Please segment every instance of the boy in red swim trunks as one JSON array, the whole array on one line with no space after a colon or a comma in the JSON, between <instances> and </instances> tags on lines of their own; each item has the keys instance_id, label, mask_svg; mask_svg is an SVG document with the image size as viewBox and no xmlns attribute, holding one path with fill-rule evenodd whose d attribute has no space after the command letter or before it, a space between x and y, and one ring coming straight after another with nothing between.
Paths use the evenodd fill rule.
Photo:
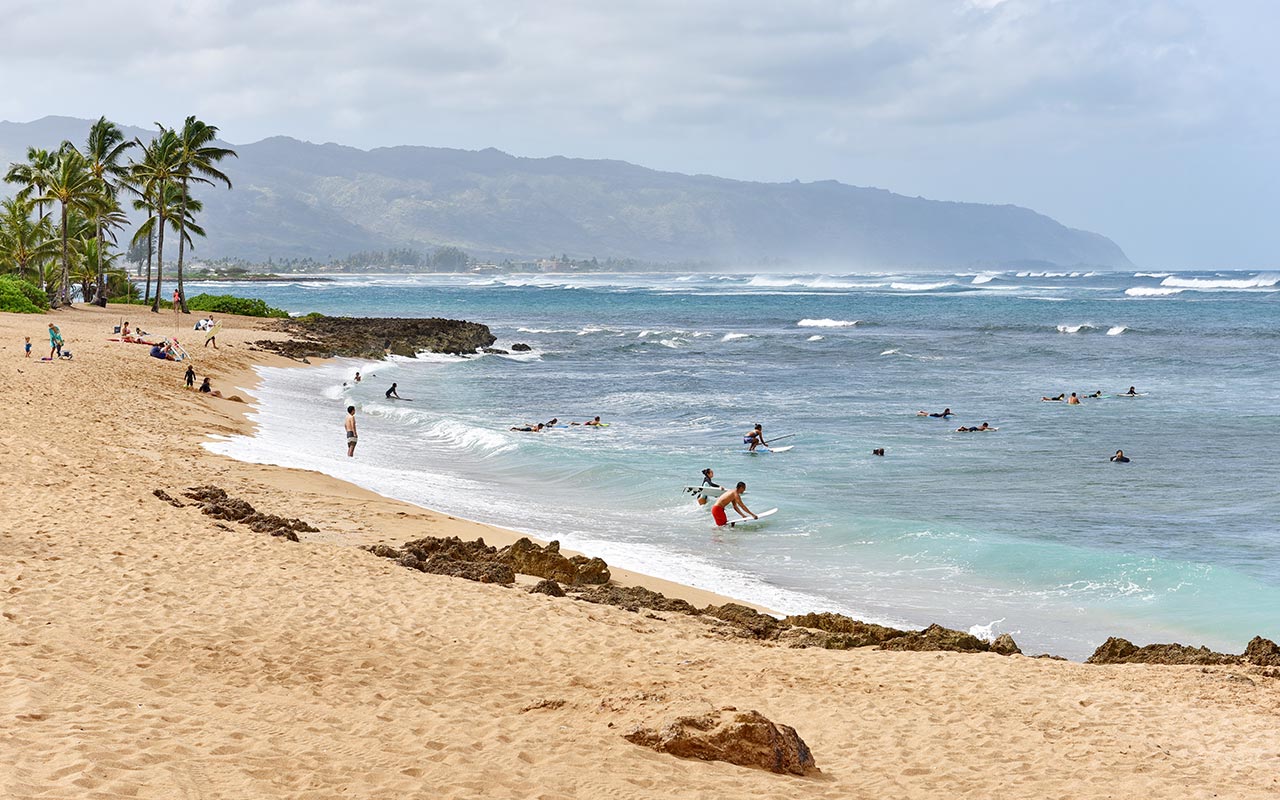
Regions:
<instances>
[{"instance_id":1,"label":"boy in red swim trunks","mask_svg":"<svg viewBox=\"0 0 1280 800\"><path fill-rule=\"evenodd\" d=\"M750 511L741 500L741 495L746 491L746 483L738 482L735 489L724 492L715 502L711 510L717 527L725 526L728 522L725 509L731 504L741 517L745 518L749 515L754 519L758 519L757 515Z\"/></svg>"}]
</instances>

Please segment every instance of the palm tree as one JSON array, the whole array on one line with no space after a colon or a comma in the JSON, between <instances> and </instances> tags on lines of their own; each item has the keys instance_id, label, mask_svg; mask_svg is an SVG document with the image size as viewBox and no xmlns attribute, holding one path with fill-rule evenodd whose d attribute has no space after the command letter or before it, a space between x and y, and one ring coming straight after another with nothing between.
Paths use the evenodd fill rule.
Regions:
<instances>
[{"instance_id":1,"label":"palm tree","mask_svg":"<svg viewBox=\"0 0 1280 800\"><path fill-rule=\"evenodd\" d=\"M101 202L101 184L90 170L87 160L70 143L64 143L58 154L55 170L49 174L45 192L40 198L47 202L56 202L60 204L61 215L62 264L57 298L64 304L70 305L70 246L68 224L72 211L88 216Z\"/></svg>"},{"instance_id":2,"label":"palm tree","mask_svg":"<svg viewBox=\"0 0 1280 800\"><path fill-rule=\"evenodd\" d=\"M229 190L233 186L228 176L214 166L228 156L239 157L233 149L214 146L219 128L207 124L193 116L188 116L178 136L180 145L178 177L182 188L181 208L177 217L179 221L179 245L177 269L178 292L182 313L188 313L184 285L184 243L190 240L183 233L188 215L189 197L191 183L211 184L215 182L224 183Z\"/></svg>"},{"instance_id":3,"label":"palm tree","mask_svg":"<svg viewBox=\"0 0 1280 800\"><path fill-rule=\"evenodd\" d=\"M170 210L162 199L168 196L170 188L179 177L181 148L177 133L158 124L159 132L147 145L137 142L143 149L143 160L134 164L131 174L131 189L145 200L151 199L158 222L153 227L157 234L155 294L151 310L155 313L159 313L162 277L164 236L165 222L168 218Z\"/></svg>"},{"instance_id":4,"label":"palm tree","mask_svg":"<svg viewBox=\"0 0 1280 800\"><path fill-rule=\"evenodd\" d=\"M90 129L84 154L90 171L100 183L104 201L109 204L114 204L118 190L128 177L129 169L121 161L127 151L137 143L126 140L119 127L102 116ZM104 289L100 291L99 304L105 305L106 297L101 260L97 264L97 285ZM102 223L103 215L97 215L96 237L100 242L103 237ZM97 248L97 256L101 257L103 248Z\"/></svg>"},{"instance_id":5,"label":"palm tree","mask_svg":"<svg viewBox=\"0 0 1280 800\"><path fill-rule=\"evenodd\" d=\"M136 199L132 206L137 210L147 212L147 217L135 232L131 240L133 246L144 240L148 243L148 260L146 284L148 293L146 297L150 299L152 243L158 239L157 234L162 224L180 235L180 242L192 245L192 234L204 237L207 233L195 222L194 215L204 210L201 201L185 196L181 185L169 184L164 193L165 201L162 205L149 196ZM156 302L160 299L157 279Z\"/></svg>"},{"instance_id":6,"label":"palm tree","mask_svg":"<svg viewBox=\"0 0 1280 800\"><path fill-rule=\"evenodd\" d=\"M37 220L45 218L43 195L48 184L48 179L56 164L56 154L40 148L28 147L26 163L17 162L11 163L4 177L5 182L19 184L18 198L29 199L33 193L37 197ZM41 278L41 288L45 291L43 262L37 262Z\"/></svg>"},{"instance_id":7,"label":"palm tree","mask_svg":"<svg viewBox=\"0 0 1280 800\"><path fill-rule=\"evenodd\" d=\"M34 266L38 271L39 286L44 287L43 264L58 253L58 244L47 218L43 216L33 219L31 215L32 207L30 202L18 196L0 203L0 265L14 268L20 278L26 279L27 270Z\"/></svg>"}]
</instances>

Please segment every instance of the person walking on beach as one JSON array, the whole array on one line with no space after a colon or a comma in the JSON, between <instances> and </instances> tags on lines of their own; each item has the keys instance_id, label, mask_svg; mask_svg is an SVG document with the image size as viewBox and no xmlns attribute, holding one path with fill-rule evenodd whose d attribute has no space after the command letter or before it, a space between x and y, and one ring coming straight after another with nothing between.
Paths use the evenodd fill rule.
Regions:
<instances>
[{"instance_id":1,"label":"person walking on beach","mask_svg":"<svg viewBox=\"0 0 1280 800\"><path fill-rule=\"evenodd\" d=\"M61 356L64 342L59 327L49 322L48 328L51 350L49 360L53 360L54 356Z\"/></svg>"},{"instance_id":2,"label":"person walking on beach","mask_svg":"<svg viewBox=\"0 0 1280 800\"><path fill-rule=\"evenodd\" d=\"M218 325L212 321L212 316L210 316L210 323L204 344L205 348L212 342L216 350L219 349L216 341L216 337L218 332Z\"/></svg>"},{"instance_id":3,"label":"person walking on beach","mask_svg":"<svg viewBox=\"0 0 1280 800\"><path fill-rule=\"evenodd\" d=\"M724 492L715 502L712 508L713 518L717 527L721 527L727 525L726 507L731 506L745 519L748 515L755 519L759 518L742 502L741 497L746 491L746 483L739 481L734 489Z\"/></svg>"},{"instance_id":4,"label":"person walking on beach","mask_svg":"<svg viewBox=\"0 0 1280 800\"><path fill-rule=\"evenodd\" d=\"M344 424L346 435L348 454L349 457L353 457L358 440L355 413L355 406L348 406L347 411L348 415Z\"/></svg>"},{"instance_id":5,"label":"person walking on beach","mask_svg":"<svg viewBox=\"0 0 1280 800\"><path fill-rule=\"evenodd\" d=\"M185 384L187 389L193 388L196 375L193 365L189 364L185 373Z\"/></svg>"},{"instance_id":6,"label":"person walking on beach","mask_svg":"<svg viewBox=\"0 0 1280 800\"><path fill-rule=\"evenodd\" d=\"M29 358L31 353L32 347L29 335L28 337L24 337L25 344L24 345L25 357Z\"/></svg>"}]
</instances>

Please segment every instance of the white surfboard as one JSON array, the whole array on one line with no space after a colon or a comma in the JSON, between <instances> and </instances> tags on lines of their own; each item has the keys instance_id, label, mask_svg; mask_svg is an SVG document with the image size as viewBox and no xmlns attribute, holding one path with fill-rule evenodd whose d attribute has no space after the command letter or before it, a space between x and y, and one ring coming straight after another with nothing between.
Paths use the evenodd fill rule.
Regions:
<instances>
[{"instance_id":1,"label":"white surfboard","mask_svg":"<svg viewBox=\"0 0 1280 800\"><path fill-rule=\"evenodd\" d=\"M701 486L687 486L683 487L683 491L696 496L701 495L709 497L714 496L718 496L727 490L727 487L715 487L703 485Z\"/></svg>"},{"instance_id":2,"label":"white surfboard","mask_svg":"<svg viewBox=\"0 0 1280 800\"><path fill-rule=\"evenodd\" d=\"M749 525L757 523L777 513L779 509L773 508L757 514L758 518L747 517L734 520L730 520L727 524L728 527L733 527Z\"/></svg>"},{"instance_id":3,"label":"white surfboard","mask_svg":"<svg viewBox=\"0 0 1280 800\"><path fill-rule=\"evenodd\" d=\"M786 452L794 448L794 445L787 445L789 446L775 447L759 447L755 450L741 450L745 454L749 454L753 455L757 454L780 453Z\"/></svg>"}]
</instances>

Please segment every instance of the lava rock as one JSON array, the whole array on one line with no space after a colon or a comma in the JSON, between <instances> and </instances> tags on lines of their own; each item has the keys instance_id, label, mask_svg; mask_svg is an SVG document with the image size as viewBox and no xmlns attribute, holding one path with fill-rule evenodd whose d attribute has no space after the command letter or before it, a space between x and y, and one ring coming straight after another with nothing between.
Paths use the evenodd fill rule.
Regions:
<instances>
[{"instance_id":1,"label":"lava rock","mask_svg":"<svg viewBox=\"0 0 1280 800\"><path fill-rule=\"evenodd\" d=\"M881 644L878 649L897 651L944 651L967 652L988 652L991 648L989 643L969 633L945 628L936 624L932 624L922 631L911 631Z\"/></svg>"},{"instance_id":2,"label":"lava rock","mask_svg":"<svg viewBox=\"0 0 1280 800\"><path fill-rule=\"evenodd\" d=\"M676 612L696 616L703 612L684 600L670 598L642 587L592 586L586 589L574 589L574 598L593 603L617 606L637 613L641 607L656 611Z\"/></svg>"},{"instance_id":3,"label":"lava rock","mask_svg":"<svg viewBox=\"0 0 1280 800\"><path fill-rule=\"evenodd\" d=\"M1244 660L1251 664L1272 667L1280 667L1280 647L1274 642L1256 635L1248 644L1243 656Z\"/></svg>"},{"instance_id":4,"label":"lava rock","mask_svg":"<svg viewBox=\"0 0 1280 800\"><path fill-rule=\"evenodd\" d=\"M549 579L543 579L530 589L530 593L535 593L544 594L555 597L565 597L566 594L560 584L553 580Z\"/></svg>"},{"instance_id":5,"label":"lava rock","mask_svg":"<svg viewBox=\"0 0 1280 800\"><path fill-rule=\"evenodd\" d=\"M1002 633L991 643L990 650L995 653L1002 655L1008 655L1021 654L1022 652L1010 634L1006 633Z\"/></svg>"},{"instance_id":6,"label":"lava rock","mask_svg":"<svg viewBox=\"0 0 1280 800\"><path fill-rule=\"evenodd\" d=\"M515 343L511 345L511 350L515 352L528 352L532 350L531 346L527 344L523 343Z\"/></svg>"},{"instance_id":7,"label":"lava rock","mask_svg":"<svg viewBox=\"0 0 1280 800\"><path fill-rule=\"evenodd\" d=\"M478 323L437 318L358 318L309 315L303 318L274 320L267 324L268 329L290 333L288 340L262 340L254 342L255 346L293 358L344 356L358 358L380 359L389 354L411 357L420 352L467 354L492 346L496 339L486 326Z\"/></svg>"},{"instance_id":8,"label":"lava rock","mask_svg":"<svg viewBox=\"0 0 1280 800\"><path fill-rule=\"evenodd\" d=\"M864 622L839 614L825 612L788 616L781 621L785 625L808 628L833 634L823 646L832 649L846 649L879 644L906 635L906 631Z\"/></svg>"},{"instance_id":9,"label":"lava rock","mask_svg":"<svg viewBox=\"0 0 1280 800\"><path fill-rule=\"evenodd\" d=\"M1140 647L1125 639L1118 637L1110 637L1084 662L1091 664L1112 664L1135 663L1173 665L1214 665L1237 664L1243 659L1239 656L1213 652L1206 647L1194 647L1177 644L1153 644Z\"/></svg>"},{"instance_id":10,"label":"lava rock","mask_svg":"<svg viewBox=\"0 0 1280 800\"><path fill-rule=\"evenodd\" d=\"M775 724L756 711L737 712L732 706L705 715L677 717L660 729L637 728L624 736L630 742L680 757L723 762L782 774L805 775L819 771L807 745L791 726Z\"/></svg>"},{"instance_id":11,"label":"lava rock","mask_svg":"<svg viewBox=\"0 0 1280 800\"><path fill-rule=\"evenodd\" d=\"M734 603L729 603L719 606L709 605L702 611L705 615L728 622L742 631L745 635L759 639L769 639L776 638L782 625L781 621L774 617L764 614L742 605Z\"/></svg>"}]
</instances>

